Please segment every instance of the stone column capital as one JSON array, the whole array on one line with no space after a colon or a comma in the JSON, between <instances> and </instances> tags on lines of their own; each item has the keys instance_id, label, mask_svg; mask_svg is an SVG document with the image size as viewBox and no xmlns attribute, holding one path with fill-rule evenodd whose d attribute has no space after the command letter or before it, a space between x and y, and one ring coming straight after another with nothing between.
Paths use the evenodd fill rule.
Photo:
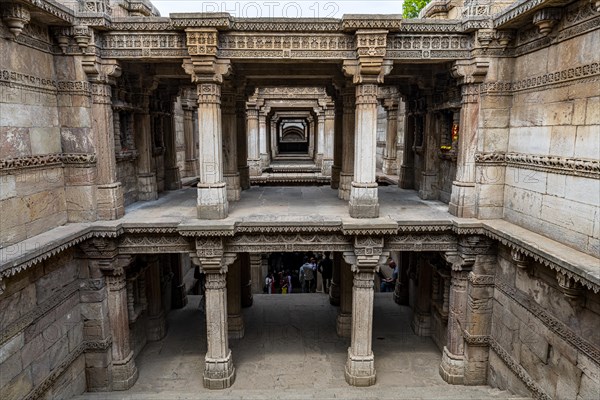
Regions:
<instances>
[{"instance_id":1,"label":"stone column capital","mask_svg":"<svg viewBox=\"0 0 600 400\"><path fill-rule=\"evenodd\" d=\"M472 84L479 84L483 82L488 71L490 63L490 60L480 59L476 59L472 60L462 60L456 61L452 67L451 74L457 80L459 85Z\"/></svg>"},{"instance_id":2,"label":"stone column capital","mask_svg":"<svg viewBox=\"0 0 600 400\"><path fill-rule=\"evenodd\" d=\"M122 70L119 61L114 59L102 59L96 55L84 55L82 62L82 67L87 76L89 81L93 83L104 83L112 85L116 84L116 79L120 77L122 73Z\"/></svg>"},{"instance_id":3,"label":"stone column capital","mask_svg":"<svg viewBox=\"0 0 600 400\"><path fill-rule=\"evenodd\" d=\"M201 56L188 59L184 59L182 66L186 73L190 75L192 83L215 83L220 84L223 82L223 78L229 76L232 71L230 60L222 59L218 59L213 56Z\"/></svg>"}]
</instances>

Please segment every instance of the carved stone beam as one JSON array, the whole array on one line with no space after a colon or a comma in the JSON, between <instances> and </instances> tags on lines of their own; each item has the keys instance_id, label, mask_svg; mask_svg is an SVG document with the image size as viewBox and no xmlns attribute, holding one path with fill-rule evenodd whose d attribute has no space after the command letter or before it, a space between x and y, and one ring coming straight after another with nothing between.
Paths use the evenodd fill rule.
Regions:
<instances>
[{"instance_id":1,"label":"carved stone beam","mask_svg":"<svg viewBox=\"0 0 600 400\"><path fill-rule=\"evenodd\" d=\"M197 83L222 83L224 77L228 76L231 72L231 65L229 60L222 60L217 58L218 31L213 28L190 28L186 30L186 43L190 59L184 59L183 68L188 74L192 76L192 82Z\"/></svg>"}]
</instances>

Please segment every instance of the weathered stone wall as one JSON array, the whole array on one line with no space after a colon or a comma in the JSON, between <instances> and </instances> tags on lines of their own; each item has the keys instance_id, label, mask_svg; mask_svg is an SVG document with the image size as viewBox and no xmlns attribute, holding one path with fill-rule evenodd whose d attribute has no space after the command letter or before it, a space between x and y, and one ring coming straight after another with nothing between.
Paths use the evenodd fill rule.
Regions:
<instances>
[{"instance_id":1,"label":"weathered stone wall","mask_svg":"<svg viewBox=\"0 0 600 400\"><path fill-rule=\"evenodd\" d=\"M2 39L0 51L3 55L1 63L0 108L0 160L12 160L0 173L0 218L2 225L0 236L0 244L4 245L17 242L36 235L67 221L67 203L64 186L65 180L60 155L62 151L62 142L59 111L57 107L57 78L52 55L36 49L20 45L12 41ZM49 39L47 28L39 26L31 26L38 36ZM4 25L0 25L0 34L5 37L11 34Z\"/></svg>"},{"instance_id":2,"label":"weathered stone wall","mask_svg":"<svg viewBox=\"0 0 600 400\"><path fill-rule=\"evenodd\" d=\"M595 294L588 290L581 290L579 298L569 299L563 292L557 282L556 272L532 261L521 268L513 260L508 248L500 247L498 254L499 267L496 272L496 287L494 295L490 359L488 374L489 385L526 395L533 391L545 394L556 399L596 399L600 391L600 337L597 324L600 317L600 294Z\"/></svg>"},{"instance_id":3,"label":"weathered stone wall","mask_svg":"<svg viewBox=\"0 0 600 400\"><path fill-rule=\"evenodd\" d=\"M2 334L0 338L0 398L5 399L42 398L69 398L85 391L86 385L84 358L83 323L80 307L79 288L79 275L81 266L87 263L83 260L74 258L74 251L70 250L51 258L6 281L6 290L0 297L0 324Z\"/></svg>"},{"instance_id":4,"label":"weathered stone wall","mask_svg":"<svg viewBox=\"0 0 600 400\"><path fill-rule=\"evenodd\" d=\"M597 77L584 77L600 63L600 53L596 51L600 36L600 30L595 30L523 55L514 59L512 82L525 82L533 77L543 83L552 74L552 83L532 85L531 89L520 89L517 85L513 93L510 114L510 124L506 151L519 159L530 157L534 161L523 161L517 166L509 161L506 170L504 194L504 218L512 222L574 247L589 254L597 254L600 250L600 225L598 221L600 198L600 181L597 175L591 176L575 172L586 162L600 159L600 96ZM575 26L578 19L572 16L561 20L559 30ZM552 163L546 162L551 158L558 160L560 164L573 164L557 168L548 168ZM506 118L503 114L501 119L487 118L498 122L498 127L505 122ZM582 1L581 5L584 16L589 4ZM508 112L495 109L495 114Z\"/></svg>"}]
</instances>

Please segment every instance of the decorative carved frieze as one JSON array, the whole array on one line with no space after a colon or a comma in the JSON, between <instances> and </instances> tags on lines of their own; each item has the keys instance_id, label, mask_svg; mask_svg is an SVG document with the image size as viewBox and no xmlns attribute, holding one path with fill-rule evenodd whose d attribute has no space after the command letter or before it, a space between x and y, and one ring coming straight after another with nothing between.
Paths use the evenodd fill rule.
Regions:
<instances>
[{"instance_id":1,"label":"decorative carved frieze","mask_svg":"<svg viewBox=\"0 0 600 400\"><path fill-rule=\"evenodd\" d=\"M116 58L182 58L188 56L188 49L186 46L186 38L184 34L177 32L109 32L102 35L102 49L100 54L105 57Z\"/></svg>"},{"instance_id":2,"label":"decorative carved frieze","mask_svg":"<svg viewBox=\"0 0 600 400\"><path fill-rule=\"evenodd\" d=\"M153 254L176 253L188 253L193 251L193 247L188 239L179 235L168 235L164 234L129 234L122 237L118 245L120 254Z\"/></svg>"},{"instance_id":3,"label":"decorative carved frieze","mask_svg":"<svg viewBox=\"0 0 600 400\"><path fill-rule=\"evenodd\" d=\"M262 234L258 235L242 234L226 240L225 245L227 251L234 252L252 252L250 253L281 251L289 252L296 251L352 251L352 238L337 234L312 234L298 233L296 234Z\"/></svg>"},{"instance_id":4,"label":"decorative carved frieze","mask_svg":"<svg viewBox=\"0 0 600 400\"><path fill-rule=\"evenodd\" d=\"M384 246L386 250L395 251L439 251L443 252L448 251L456 251L457 241L454 235L449 233L443 233L441 234L411 234L397 235L386 237Z\"/></svg>"},{"instance_id":5,"label":"decorative carved frieze","mask_svg":"<svg viewBox=\"0 0 600 400\"><path fill-rule=\"evenodd\" d=\"M329 21L319 21L304 19L300 19L297 21L290 21L274 19L255 20L251 19L233 19L231 26L232 30L243 31L259 31L263 32L267 31L300 32L336 32L341 30L341 21L337 20Z\"/></svg>"},{"instance_id":6,"label":"decorative carved frieze","mask_svg":"<svg viewBox=\"0 0 600 400\"><path fill-rule=\"evenodd\" d=\"M540 321L554 334L558 336L591 359L596 365L600 366L600 349L580 335L572 330L565 324L544 309L531 297L508 283L501 280L497 279L495 283L495 289L499 290L534 317Z\"/></svg>"},{"instance_id":7,"label":"decorative carved frieze","mask_svg":"<svg viewBox=\"0 0 600 400\"><path fill-rule=\"evenodd\" d=\"M274 33L250 34L238 32L220 34L218 56L226 58L248 58L252 57L263 58L283 58L334 59L355 58L354 40L352 36L344 34L315 34L297 33L286 35L282 35Z\"/></svg>"},{"instance_id":8,"label":"decorative carved frieze","mask_svg":"<svg viewBox=\"0 0 600 400\"><path fill-rule=\"evenodd\" d=\"M391 59L454 59L469 58L472 45L472 40L469 35L451 34L422 34L418 35L398 34L388 35L387 49L386 58Z\"/></svg>"},{"instance_id":9,"label":"decorative carved frieze","mask_svg":"<svg viewBox=\"0 0 600 400\"><path fill-rule=\"evenodd\" d=\"M540 155L517 153L502 153L490 152L488 153L476 153L475 158L475 163L483 165L496 165L518 167L546 172L567 175L582 176L599 179L600 177L600 160L570 158L547 155Z\"/></svg>"},{"instance_id":10,"label":"decorative carved frieze","mask_svg":"<svg viewBox=\"0 0 600 400\"><path fill-rule=\"evenodd\" d=\"M533 380L526 370L522 367L520 363L518 362L491 337L488 342L491 349L504 363L525 385L532 393L534 399L551 400L551 397L547 395L534 379Z\"/></svg>"},{"instance_id":11,"label":"decorative carved frieze","mask_svg":"<svg viewBox=\"0 0 600 400\"><path fill-rule=\"evenodd\" d=\"M71 154L67 153L61 154L53 154L39 155L15 158L5 159L0 159L0 168L3 173L13 172L16 170L39 167L60 166L74 165L81 166L92 166L96 164L96 154L80 153L75 153Z\"/></svg>"}]
</instances>

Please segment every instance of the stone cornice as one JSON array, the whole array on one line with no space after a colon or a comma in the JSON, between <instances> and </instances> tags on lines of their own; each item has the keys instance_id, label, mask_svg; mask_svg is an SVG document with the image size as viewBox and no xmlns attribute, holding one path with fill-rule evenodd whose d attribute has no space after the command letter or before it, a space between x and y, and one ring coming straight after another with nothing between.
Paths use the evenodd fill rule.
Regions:
<instances>
[{"instance_id":1,"label":"stone cornice","mask_svg":"<svg viewBox=\"0 0 600 400\"><path fill-rule=\"evenodd\" d=\"M48 14L55 18L57 18L67 23L73 23L75 20L75 16L76 12L65 6L59 3L52 0L20 0L20 3L26 4L29 7L40 11L44 14Z\"/></svg>"},{"instance_id":2,"label":"stone cornice","mask_svg":"<svg viewBox=\"0 0 600 400\"><path fill-rule=\"evenodd\" d=\"M520 0L493 16L493 27L499 29L514 28L530 22L531 19L536 11L548 7L562 6L572 2L572 0Z\"/></svg>"},{"instance_id":3,"label":"stone cornice","mask_svg":"<svg viewBox=\"0 0 600 400\"><path fill-rule=\"evenodd\" d=\"M590 178L600 179L600 160L572 158L548 155L539 155L519 153L503 153L489 152L487 153L476 153L475 158L475 163L483 165L491 165L508 166L535 170L566 175L591 177Z\"/></svg>"},{"instance_id":4,"label":"stone cornice","mask_svg":"<svg viewBox=\"0 0 600 400\"><path fill-rule=\"evenodd\" d=\"M209 238L214 237L229 238L227 243L237 242L235 249L246 251L261 249L271 252L275 245L288 250L318 246L326 247L335 242L339 251L347 251L347 241L356 236L372 236L385 237L390 249L401 249L413 251L451 251L456 248L454 235L485 235L562 274L596 293L600 292L600 273L592 267L598 259L581 253L557 242L502 220L479 221L458 219L454 221L424 223L404 221L400 224L392 220L374 225L349 223L341 221L295 222L286 221L260 222L240 222L226 221L210 224L206 221L166 222L157 226L128 222L120 223L116 221L65 225L0 250L0 280L10 277L89 239L98 238L117 238L128 254L171 252L188 252L191 245L187 238ZM237 241L243 236L248 238L241 242Z\"/></svg>"}]
</instances>

